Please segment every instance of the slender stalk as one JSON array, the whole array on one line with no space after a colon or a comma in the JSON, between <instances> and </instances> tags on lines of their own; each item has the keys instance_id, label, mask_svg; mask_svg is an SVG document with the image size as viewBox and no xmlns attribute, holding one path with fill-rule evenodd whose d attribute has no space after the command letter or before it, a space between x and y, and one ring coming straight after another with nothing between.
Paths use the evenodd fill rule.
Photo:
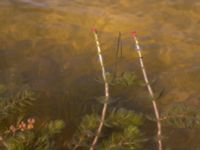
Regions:
<instances>
[{"instance_id":1,"label":"slender stalk","mask_svg":"<svg viewBox=\"0 0 200 150\"><path fill-rule=\"evenodd\" d=\"M143 62L143 58L139 44L139 40L138 42L136 35L136 32L132 32L132 36L135 42L137 51L139 57L140 63L141 68L145 82L148 89L148 91L152 99L152 103L153 107L157 122L157 132L158 144L158 148L159 150L163 150L162 142L161 135L162 137L162 132L161 121L159 112L158 108L154 94L154 93L151 86L149 81L148 78L145 67Z\"/></svg>"},{"instance_id":2,"label":"slender stalk","mask_svg":"<svg viewBox=\"0 0 200 150\"><path fill-rule=\"evenodd\" d=\"M98 38L98 35L96 29L93 29L93 32L97 48L97 51L101 67L102 75L102 77L104 81L105 98L105 99L101 115L100 123L95 136L90 147L90 150L94 150L94 148L96 144L97 143L101 133L105 120L105 118L107 110L109 98L109 85L107 80L106 73L103 60L102 53L100 45Z\"/></svg>"},{"instance_id":3,"label":"slender stalk","mask_svg":"<svg viewBox=\"0 0 200 150\"><path fill-rule=\"evenodd\" d=\"M121 34L120 31L118 37L117 42L117 46L115 58L114 72L114 75L117 76L118 71L117 73L118 69L118 59L119 55L118 57L119 53L120 41Z\"/></svg>"},{"instance_id":4,"label":"slender stalk","mask_svg":"<svg viewBox=\"0 0 200 150\"><path fill-rule=\"evenodd\" d=\"M115 58L114 74L116 77L118 73L119 60L122 56L122 44L121 33L120 31L117 39L117 46Z\"/></svg>"},{"instance_id":5,"label":"slender stalk","mask_svg":"<svg viewBox=\"0 0 200 150\"><path fill-rule=\"evenodd\" d=\"M123 47L123 43L121 33L120 31L120 57L121 59L123 52L122 54Z\"/></svg>"}]
</instances>

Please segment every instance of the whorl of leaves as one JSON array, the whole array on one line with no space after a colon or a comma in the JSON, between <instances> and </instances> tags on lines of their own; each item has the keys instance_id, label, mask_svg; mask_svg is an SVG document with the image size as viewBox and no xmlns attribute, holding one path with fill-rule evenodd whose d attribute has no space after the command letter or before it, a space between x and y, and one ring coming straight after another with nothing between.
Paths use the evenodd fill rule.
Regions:
<instances>
[{"instance_id":1,"label":"whorl of leaves","mask_svg":"<svg viewBox=\"0 0 200 150\"><path fill-rule=\"evenodd\" d=\"M28 106L32 105L35 100L34 94L30 91L25 90L25 91L20 92L15 96L9 99L1 100L0 103L0 120L2 120L14 114L21 113L22 113L26 110Z\"/></svg>"},{"instance_id":2,"label":"whorl of leaves","mask_svg":"<svg viewBox=\"0 0 200 150\"><path fill-rule=\"evenodd\" d=\"M103 132L102 132L98 143L97 144L96 149L103 150L118 150L116 149L125 150L134 150L141 146L141 142L143 138L139 128L142 123L142 117L134 112L123 109L119 109L119 110L112 111L108 116L105 121ZM71 143L69 143L69 149L77 150L81 148L84 149L88 149L89 146L94 135L100 119L98 115L94 114L90 114L83 118L82 123L81 123L79 128L75 134Z\"/></svg>"},{"instance_id":3,"label":"whorl of leaves","mask_svg":"<svg viewBox=\"0 0 200 150\"><path fill-rule=\"evenodd\" d=\"M142 135L139 128L142 124L142 117L134 112L123 109L118 109L120 110L114 111L112 112L107 118L105 126L106 126L108 131L112 131L101 144L100 149L104 150L114 150L118 149L123 150L133 150L138 149L141 145L141 141L143 140Z\"/></svg>"},{"instance_id":4,"label":"whorl of leaves","mask_svg":"<svg viewBox=\"0 0 200 150\"><path fill-rule=\"evenodd\" d=\"M106 72L106 76L109 84L113 86L117 85L122 86L128 87L129 86L136 85L140 82L139 81L135 73L133 72L124 72L118 75L116 75L110 72ZM98 79L97 81L100 81L98 82L103 83L102 79Z\"/></svg>"},{"instance_id":5,"label":"whorl of leaves","mask_svg":"<svg viewBox=\"0 0 200 150\"><path fill-rule=\"evenodd\" d=\"M164 122L168 125L179 128L199 128L200 126L200 112L197 108L189 106L183 103L176 103L171 105L163 112L162 117Z\"/></svg>"},{"instance_id":6,"label":"whorl of leaves","mask_svg":"<svg viewBox=\"0 0 200 150\"><path fill-rule=\"evenodd\" d=\"M21 92L19 92L14 96L6 96L6 87L0 84L0 140L0 149L3 150L55 150L56 147L55 142L55 135L61 132L65 125L63 121L59 120L52 121L44 123L40 125L36 125L40 128L36 128L34 126L32 129L28 128L27 124L25 124L25 126L23 130L19 128L19 123L23 121L25 116L26 119L26 113L35 100L35 96L32 91L25 90Z\"/></svg>"},{"instance_id":7,"label":"whorl of leaves","mask_svg":"<svg viewBox=\"0 0 200 150\"><path fill-rule=\"evenodd\" d=\"M54 120L56 121L51 121L48 123L46 123L42 126L41 126L39 130L34 130L20 131L14 134L7 135L0 144L0 148L3 150L55 150L56 146L54 141L53 143L53 139L58 132L59 134L64 127L65 126L63 121L59 120Z\"/></svg>"}]
</instances>

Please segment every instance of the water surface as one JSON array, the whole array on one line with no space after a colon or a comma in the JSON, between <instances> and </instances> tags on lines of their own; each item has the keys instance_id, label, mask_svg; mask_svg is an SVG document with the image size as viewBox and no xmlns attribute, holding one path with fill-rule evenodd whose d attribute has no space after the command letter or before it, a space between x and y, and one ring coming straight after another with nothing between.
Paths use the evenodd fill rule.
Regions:
<instances>
[{"instance_id":1,"label":"water surface","mask_svg":"<svg viewBox=\"0 0 200 150\"><path fill-rule=\"evenodd\" d=\"M120 66L120 71L135 71L142 80L137 56L132 47L132 43L130 36L130 31L137 31L138 35L144 55L146 66L151 80L157 79L157 83L154 87L156 91L161 88L165 88L165 93L160 102L160 107L163 109L169 105L176 102L183 102L189 105L200 105L200 97L199 93L200 87L200 43L200 2L197 0L165 0L161 1L155 0L103 0L101 1L95 0L0 0L0 69L1 73L0 78L0 83L8 85L9 89L13 92L28 87L40 95L35 112L40 116L47 118L60 118L66 120L69 127L68 135L71 134L72 123L78 123L82 113L88 109L87 107L83 108L80 104L89 103L94 103L94 97L103 95L102 86L94 80L100 73L99 64L97 59L95 43L90 29L95 26L99 30L99 34L106 63L106 67L109 72L113 70L116 46L116 39L119 31L122 32L123 48L123 56ZM179 129L169 134L169 139L165 141L168 148L175 150L187 150L192 149L196 150L200 147L198 144L199 137L198 132L191 129ZM148 93L144 94L145 88L139 87L139 95L135 88L128 88L123 90L113 89L112 96L117 96L126 97L130 103L137 104L137 109L144 111L151 109L151 104L145 101ZM72 103L68 100L75 101Z\"/></svg>"}]
</instances>

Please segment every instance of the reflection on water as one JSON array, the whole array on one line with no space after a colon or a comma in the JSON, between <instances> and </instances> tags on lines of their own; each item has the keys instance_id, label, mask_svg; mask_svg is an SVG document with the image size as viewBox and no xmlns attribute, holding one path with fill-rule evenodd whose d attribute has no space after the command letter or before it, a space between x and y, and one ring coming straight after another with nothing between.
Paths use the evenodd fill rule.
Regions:
<instances>
[{"instance_id":1,"label":"reflection on water","mask_svg":"<svg viewBox=\"0 0 200 150\"><path fill-rule=\"evenodd\" d=\"M158 79L160 85L155 85L155 90L164 87L166 93L160 102L164 110L165 106L177 101L188 101L192 105L199 105L200 75L200 51L200 33L199 29L200 25L200 2L197 0L166 0L162 1L154 0L139 0L135 1L131 0L105 0L101 1L95 0L21 0L0 0L0 69L1 73L0 80L1 84L7 84L13 90L17 90L25 86L27 86L41 94L40 102L38 102L38 113L44 117L55 116L63 117L63 113L68 113L71 111L66 110L68 103L63 102L66 98L62 97L71 91L76 91L68 99L79 96L84 97L83 101L91 100L95 96L101 95L102 90L94 80L99 72L95 47L90 28L95 26L101 31L100 36L106 62L107 69L112 70L116 45L116 37L119 31L122 31L123 41L123 63L122 65L124 70L135 70L140 76L136 56L131 48L132 43L129 37L129 33L133 30L137 30L139 38L145 54L145 63L147 66L150 77ZM198 146L191 139L192 135L195 136L195 132L184 131L186 138L181 139L183 132L175 132L176 137L175 141L187 143L187 146L193 144L195 150ZM128 95L129 99L134 100L139 98L145 103L145 99L132 92L132 88L124 91L113 92L113 95ZM169 147L172 149L187 149L179 146L169 139ZM53 112L56 109L61 111L58 113ZM143 105L138 102L139 108ZM74 106L80 111L80 107Z\"/></svg>"}]
</instances>

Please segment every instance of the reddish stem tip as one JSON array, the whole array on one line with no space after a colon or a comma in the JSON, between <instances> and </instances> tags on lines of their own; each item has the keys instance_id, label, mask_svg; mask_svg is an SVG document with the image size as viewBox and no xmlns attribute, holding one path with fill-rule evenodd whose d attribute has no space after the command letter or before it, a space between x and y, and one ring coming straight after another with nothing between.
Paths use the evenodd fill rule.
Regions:
<instances>
[{"instance_id":1,"label":"reddish stem tip","mask_svg":"<svg viewBox=\"0 0 200 150\"><path fill-rule=\"evenodd\" d=\"M137 34L137 33L138 32L135 31L131 32L132 37L134 37L135 38Z\"/></svg>"},{"instance_id":2,"label":"reddish stem tip","mask_svg":"<svg viewBox=\"0 0 200 150\"><path fill-rule=\"evenodd\" d=\"M94 26L92 29L92 32L96 33L97 31L97 30Z\"/></svg>"}]
</instances>

